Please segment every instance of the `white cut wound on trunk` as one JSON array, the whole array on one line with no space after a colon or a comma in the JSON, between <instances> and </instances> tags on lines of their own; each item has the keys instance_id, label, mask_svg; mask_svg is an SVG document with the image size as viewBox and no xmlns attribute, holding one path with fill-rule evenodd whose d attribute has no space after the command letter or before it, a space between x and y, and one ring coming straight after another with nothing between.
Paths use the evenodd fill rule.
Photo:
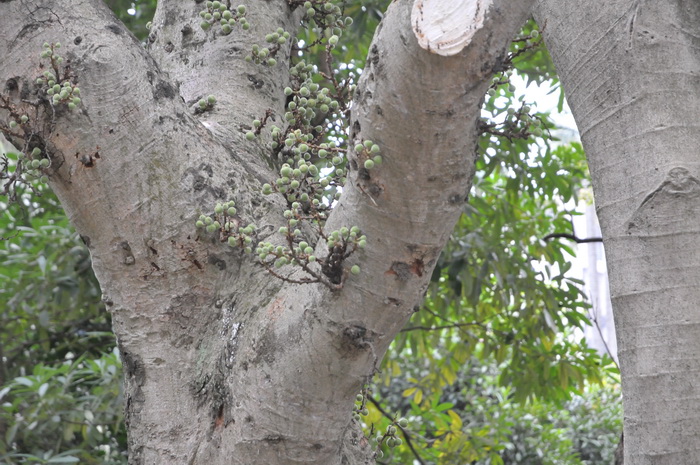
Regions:
<instances>
[{"instance_id":1,"label":"white cut wound on trunk","mask_svg":"<svg viewBox=\"0 0 700 465\"><path fill-rule=\"evenodd\" d=\"M486 13L493 0L414 0L411 16L412 29L421 47L433 53L444 56L452 56L463 50L471 41L476 31L482 27L485 19Z\"/></svg>"}]
</instances>

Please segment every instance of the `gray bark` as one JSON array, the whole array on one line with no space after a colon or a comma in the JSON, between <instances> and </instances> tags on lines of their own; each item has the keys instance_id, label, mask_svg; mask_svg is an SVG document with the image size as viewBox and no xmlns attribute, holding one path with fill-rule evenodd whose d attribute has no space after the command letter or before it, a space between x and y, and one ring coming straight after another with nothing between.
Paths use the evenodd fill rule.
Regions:
<instances>
[{"instance_id":1,"label":"gray bark","mask_svg":"<svg viewBox=\"0 0 700 465\"><path fill-rule=\"evenodd\" d=\"M589 162L609 268L623 382L624 408L625 465L698 464L700 429L700 356L700 313L696 310L700 295L700 222L700 166L698 152L700 133L697 127L700 105L700 3L693 1L614 0L603 2L565 0L540 0L536 9L538 23L547 25L544 34L578 125Z\"/></svg>"},{"instance_id":2,"label":"gray bark","mask_svg":"<svg viewBox=\"0 0 700 465\"><path fill-rule=\"evenodd\" d=\"M444 59L419 48L409 25L410 1L393 2L377 34L357 92L351 128L351 140L370 139L381 145L385 163L368 174L350 154L351 171L342 197L327 223L330 229L357 224L368 237L367 251L350 259L364 270L360 276L349 278L339 292L320 285L294 286L271 277L250 257L194 230L197 215L212 212L215 202L235 199L242 217L259 225L259 239L267 238L282 224L283 198L260 195L260 185L276 178L263 142L245 142L241 128L270 109L282 120L288 58L282 55L273 70L246 63L241 58L267 33L281 26L293 33L299 18L283 1L249 2L251 30L216 38L198 28L197 2L162 1L156 14L147 51L98 1L15 0L0 2L0 84L19 109L29 110L36 99L34 80L41 72L38 55L44 41L64 43L63 53L82 90L83 104L79 112L40 113L32 118L44 125L41 135L52 160L50 183L89 248L113 321L124 365L130 464L350 464L371 462L372 454L350 416L354 396L375 371L390 342L420 302L436 260L466 200L473 172L479 112L484 93L510 39L525 20L530 2L496 1L486 24L461 55ZM218 97L213 111L195 115L192 104L210 93Z\"/></svg>"}]
</instances>

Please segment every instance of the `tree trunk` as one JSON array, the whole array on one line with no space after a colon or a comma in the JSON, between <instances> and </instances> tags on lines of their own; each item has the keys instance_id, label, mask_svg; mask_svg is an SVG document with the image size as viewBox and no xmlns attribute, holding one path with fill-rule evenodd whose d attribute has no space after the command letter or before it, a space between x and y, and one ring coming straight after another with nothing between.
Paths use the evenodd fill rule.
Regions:
<instances>
[{"instance_id":1,"label":"tree trunk","mask_svg":"<svg viewBox=\"0 0 700 465\"><path fill-rule=\"evenodd\" d=\"M374 456L350 415L354 396L375 371L391 340L419 304L436 260L466 200L473 171L481 100L512 36L525 19L531 2L495 1L484 24L462 54L445 58L420 49L409 24L411 1L393 2L378 30L355 98L349 145L368 139L380 144L385 163L369 173L350 151L348 182L326 226L330 230L357 225L367 237L367 248L343 265L360 264L364 273L346 279L341 289L333 290L320 284L296 285L272 277L251 256L195 229L197 215L212 213L215 203L235 199L241 220L258 224L258 240L270 240L286 220L281 216L287 206L281 195L261 196L261 185L277 178L267 136L248 143L243 129L268 111L283 122L290 46L284 47L275 67L264 67L243 61L255 43L280 26L293 34L301 16L281 0L248 4L250 31L235 30L229 37L199 29L198 2L160 1L146 50L99 1L0 1L0 61L2 93L11 103L0 110L1 129L20 147L27 139L50 157L49 181L87 245L113 321L125 372L126 415L130 464L367 464ZM39 55L43 43L61 41L66 70L81 89L82 104L73 112L49 104L34 81L44 72ZM195 112L196 102L212 93L218 101L210 111ZM29 114L30 121L17 130L6 126L10 115Z\"/></svg>"},{"instance_id":2,"label":"tree trunk","mask_svg":"<svg viewBox=\"0 0 700 465\"><path fill-rule=\"evenodd\" d=\"M700 2L687 0L655 1L651 0L591 2L568 0L540 0L536 9L538 23L546 26L544 34L578 125L589 162L609 268L623 382L624 406L625 465L697 464L700 453L700 384L697 379L700 368L700 315L698 311L700 263L700 165L698 155L700 135L696 122L700 115Z\"/></svg>"}]
</instances>

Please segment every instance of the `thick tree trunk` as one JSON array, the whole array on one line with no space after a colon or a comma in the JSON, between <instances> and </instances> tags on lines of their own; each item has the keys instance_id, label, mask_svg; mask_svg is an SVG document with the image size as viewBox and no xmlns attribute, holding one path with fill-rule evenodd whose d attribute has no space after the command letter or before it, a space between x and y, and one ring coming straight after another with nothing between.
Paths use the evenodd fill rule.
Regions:
<instances>
[{"instance_id":1,"label":"thick tree trunk","mask_svg":"<svg viewBox=\"0 0 700 465\"><path fill-rule=\"evenodd\" d=\"M270 110L281 122L288 78L288 47L272 69L243 61L253 44L280 26L292 33L300 17L282 1L255 1L248 5L251 30L218 37L199 28L198 2L162 1L154 20L147 52L99 1L10 0L0 3L0 61L2 91L20 113L28 113L51 159L50 183L88 246L111 313L124 365L130 464L365 464L372 456L350 414L355 394L374 372L389 343L419 304L436 259L465 203L473 171L479 112L483 95L510 39L525 20L530 2L497 1L469 47L456 57L439 57L419 48L409 23L411 1L394 1L377 33L357 92L349 144L367 138L381 145L384 164L368 173L351 152L348 179L343 195L328 222L329 230L357 224L368 238L366 251L351 259L365 270L336 292L318 284L302 286L285 283L266 273L251 257L195 230L194 221L200 213L211 213L216 202L235 199L242 219L258 224L258 240L270 237L283 223L284 200L278 196L262 197L260 185L276 179L265 140L247 143L240 128ZM37 97L36 77L43 72L38 55L44 42L58 42L84 101L77 112L55 111ZM219 100L211 112L194 113L193 104L210 93Z\"/></svg>"},{"instance_id":2,"label":"thick tree trunk","mask_svg":"<svg viewBox=\"0 0 700 465\"><path fill-rule=\"evenodd\" d=\"M696 122L700 116L700 2L688 0L615 0L600 2L565 0L539 0L536 20L546 27L544 35L567 94L588 157L609 268L623 382L625 422L625 465L697 464L700 456L700 382L700 314L697 307L700 300L700 161L698 154L700 135Z\"/></svg>"}]
</instances>

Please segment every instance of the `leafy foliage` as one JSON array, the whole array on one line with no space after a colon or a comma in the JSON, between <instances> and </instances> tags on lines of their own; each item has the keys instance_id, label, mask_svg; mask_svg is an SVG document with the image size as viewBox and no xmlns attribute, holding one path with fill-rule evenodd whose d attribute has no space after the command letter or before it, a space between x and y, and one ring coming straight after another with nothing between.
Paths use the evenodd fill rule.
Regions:
<instances>
[{"instance_id":1,"label":"leafy foliage","mask_svg":"<svg viewBox=\"0 0 700 465\"><path fill-rule=\"evenodd\" d=\"M613 378L600 385L588 385L581 395L572 396L571 400L561 403L539 398L525 403L515 401L512 386L500 386L499 374L501 367L491 360L473 357L461 365L455 382L438 395L433 394L416 402L415 396L402 397L398 389L411 385L411 374L417 377L433 369L429 365L406 367L410 371L394 379L390 385L378 387L383 400L387 401L408 419L408 426L402 433L405 440L403 446L384 450L386 459L381 463L411 463L418 458L424 463L442 464L469 463L480 465L498 464L519 465L606 465L610 463L622 425L621 402L618 382ZM374 431L382 431L392 422L384 407L368 402L368 412L364 422L374 424Z\"/></svg>"},{"instance_id":2,"label":"leafy foliage","mask_svg":"<svg viewBox=\"0 0 700 465\"><path fill-rule=\"evenodd\" d=\"M25 205L2 205L3 212L0 222L0 261L3 265L0 276L0 339L3 355L1 368L4 379L33 364L63 360L67 353L101 355L113 342L109 317L100 301L101 293L90 266L89 253L79 237L74 233L53 194L44 189L40 197L32 196L32 202Z\"/></svg>"},{"instance_id":3,"label":"leafy foliage","mask_svg":"<svg viewBox=\"0 0 700 465\"><path fill-rule=\"evenodd\" d=\"M0 391L0 401L4 401L0 410L0 419L11 425L4 434L4 443L0 441L0 460L4 463L49 463L126 464L124 446L126 441L121 410L122 399L120 391L121 364L116 349L96 359L89 359L85 356L73 361L66 361L53 367L42 363L35 365L31 375L16 377ZM16 449L23 452L10 452Z\"/></svg>"},{"instance_id":4,"label":"leafy foliage","mask_svg":"<svg viewBox=\"0 0 700 465\"><path fill-rule=\"evenodd\" d=\"M90 266L89 252L72 229L53 194L40 186L41 196L25 196L23 205L3 205L0 220L0 261L3 265L0 271L0 412L0 463L72 463L77 456L84 463L121 463L117 458L125 446L120 397L120 363L117 355L111 352L114 342L109 317L100 301L101 292Z\"/></svg>"}]
</instances>

